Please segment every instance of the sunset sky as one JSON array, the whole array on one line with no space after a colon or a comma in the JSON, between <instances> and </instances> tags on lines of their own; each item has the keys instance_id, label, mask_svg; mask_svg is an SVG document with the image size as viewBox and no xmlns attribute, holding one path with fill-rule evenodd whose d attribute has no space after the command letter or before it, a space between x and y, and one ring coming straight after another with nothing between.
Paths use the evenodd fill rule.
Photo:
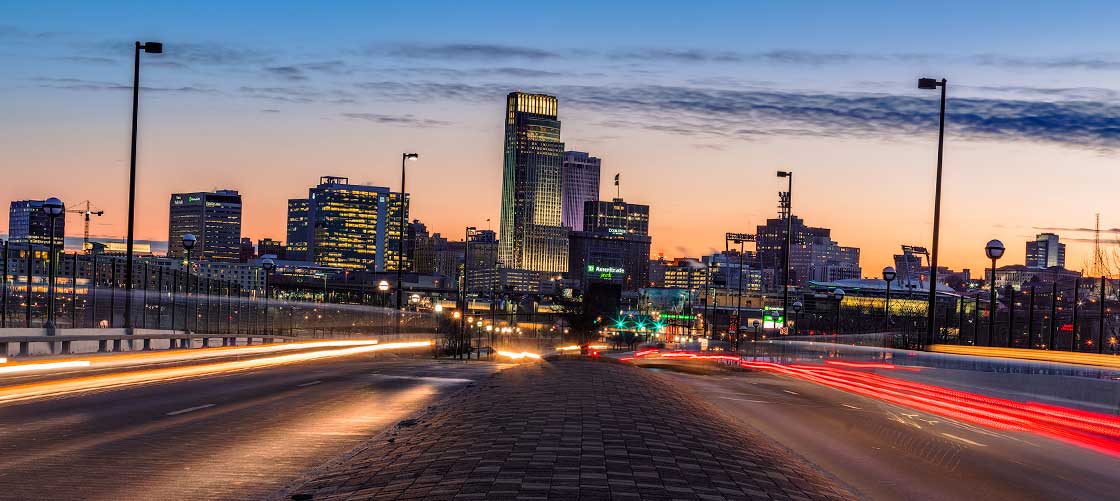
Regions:
<instances>
[{"instance_id":1,"label":"sunset sky","mask_svg":"<svg viewBox=\"0 0 1120 501\"><path fill-rule=\"evenodd\" d=\"M137 238L166 240L169 193L227 188L241 190L245 202L243 236L284 238L286 199L303 196L322 174L398 188L400 152L419 151L420 161L410 164L411 216L455 239L466 225L497 224L500 201L504 95L516 89L557 95L566 147L603 158L603 197L613 196L612 175L620 172L624 199L651 205L652 253L695 256L722 247L726 231L749 231L777 212L778 168L794 171L794 212L812 225L832 227L834 240L862 248L863 274L875 276L902 244L929 245L936 145L937 94L916 89L917 77L948 77L950 98L945 163L942 262L953 268L983 268L985 241L1000 237L1010 250L1001 264L1022 263L1025 241L1049 227L1070 244L1067 265L1080 270L1091 248L1094 214L1099 212L1109 248L1115 247L1119 223L1120 55L1116 27L1120 6L1112 2L1053 2L1041 7L1017 2L518 2L237 2L37 2L0 5L0 201L57 196L72 204L88 199L107 212L92 228L97 237L121 237L126 221L132 42L162 40L166 54L143 56ZM68 219L68 234L81 235L80 218Z\"/></svg>"}]
</instances>

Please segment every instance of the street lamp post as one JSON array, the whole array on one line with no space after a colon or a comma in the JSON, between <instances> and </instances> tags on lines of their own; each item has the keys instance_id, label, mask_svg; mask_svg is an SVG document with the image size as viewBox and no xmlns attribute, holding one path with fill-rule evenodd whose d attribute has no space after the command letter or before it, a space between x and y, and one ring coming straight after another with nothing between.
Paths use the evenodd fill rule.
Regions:
<instances>
[{"instance_id":1,"label":"street lamp post","mask_svg":"<svg viewBox=\"0 0 1120 501\"><path fill-rule=\"evenodd\" d=\"M787 189L782 205L786 212L786 235L783 262L783 328L786 328L788 324L789 288L790 256L792 240L792 180L793 174L789 171L777 171L777 177L787 178L788 184Z\"/></svg>"},{"instance_id":2,"label":"street lamp post","mask_svg":"<svg viewBox=\"0 0 1120 501\"><path fill-rule=\"evenodd\" d=\"M840 330L841 310L841 306L844 298L846 294L844 290L838 288L833 291L833 294L837 301L836 306L835 329L834 334L839 336Z\"/></svg>"},{"instance_id":3,"label":"street lamp post","mask_svg":"<svg viewBox=\"0 0 1120 501\"><path fill-rule=\"evenodd\" d=\"M196 243L197 239L193 234L187 233L182 236L182 245L185 251L186 256L185 275L185 297L184 308L185 312L184 317L184 330L189 332L190 318L195 316L195 324L197 327L197 317L195 312L195 308L191 308L189 316L186 313L187 307L191 305L191 279L191 252Z\"/></svg>"},{"instance_id":4,"label":"street lamp post","mask_svg":"<svg viewBox=\"0 0 1120 501\"><path fill-rule=\"evenodd\" d=\"M798 325L800 318L800 313L803 309L803 305L801 301L796 301L791 305L795 315L794 330L794 335L797 335L799 329Z\"/></svg>"},{"instance_id":5,"label":"street lamp post","mask_svg":"<svg viewBox=\"0 0 1120 501\"><path fill-rule=\"evenodd\" d=\"M131 334L132 322L131 310L132 306L133 266L135 207L136 175L136 159L138 116L139 79L140 51L152 54L159 54L163 52L163 45L159 42L150 42L142 43L138 41L135 43L133 101L129 187L125 278L126 284L124 326L127 332Z\"/></svg>"},{"instance_id":6,"label":"street lamp post","mask_svg":"<svg viewBox=\"0 0 1120 501\"><path fill-rule=\"evenodd\" d=\"M933 90L940 86L941 90L938 143L935 190L932 243L932 251L930 261L930 274L927 313L927 342L933 345L936 328L936 317L935 313L938 257L940 206L941 202L942 170L946 102L947 80L943 78L939 81L932 78L919 78L918 85L919 89Z\"/></svg>"},{"instance_id":7,"label":"street lamp post","mask_svg":"<svg viewBox=\"0 0 1120 501\"><path fill-rule=\"evenodd\" d=\"M261 263L262 268L264 271L264 298L265 320L265 332L266 334L270 333L269 298L270 298L269 275L275 268L275 262L270 258L265 258Z\"/></svg>"},{"instance_id":8,"label":"street lamp post","mask_svg":"<svg viewBox=\"0 0 1120 501\"><path fill-rule=\"evenodd\" d=\"M988 346L992 346L995 329L995 324L997 311L995 278L996 272L996 261L1004 254L1005 248L1000 240L993 239L988 242L985 247L985 251L987 256L992 262L990 289L989 323L988 336Z\"/></svg>"},{"instance_id":9,"label":"street lamp post","mask_svg":"<svg viewBox=\"0 0 1120 501\"><path fill-rule=\"evenodd\" d=\"M402 317L404 308L402 283L403 279L403 258L405 234L405 215L406 165L407 161L418 159L419 155L416 153L402 153L401 176L401 188L398 202L399 204L398 219L399 223L398 232L398 240L396 298L396 306L398 310L397 317L397 332L400 332Z\"/></svg>"},{"instance_id":10,"label":"street lamp post","mask_svg":"<svg viewBox=\"0 0 1120 501\"><path fill-rule=\"evenodd\" d=\"M58 217L64 213L65 207L62 201L55 197L51 197L44 201L42 207L43 212L48 216L50 228L49 231L48 254L48 307L47 320L43 327L52 331L55 327L55 278L56 274L55 263L55 255L56 221Z\"/></svg>"},{"instance_id":11,"label":"street lamp post","mask_svg":"<svg viewBox=\"0 0 1120 501\"><path fill-rule=\"evenodd\" d=\"M891 282L895 279L897 274L895 268L888 266L882 269L882 273L883 279L886 283L885 310L885 319L886 329L889 329L891 324L890 311L890 304Z\"/></svg>"}]
</instances>

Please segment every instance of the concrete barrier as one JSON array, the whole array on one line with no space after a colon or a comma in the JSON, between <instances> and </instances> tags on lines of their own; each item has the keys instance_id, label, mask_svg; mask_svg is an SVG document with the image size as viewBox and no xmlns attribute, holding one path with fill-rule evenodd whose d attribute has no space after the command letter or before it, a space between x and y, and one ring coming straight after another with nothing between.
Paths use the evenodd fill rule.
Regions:
<instances>
[{"instance_id":1,"label":"concrete barrier","mask_svg":"<svg viewBox=\"0 0 1120 501\"><path fill-rule=\"evenodd\" d=\"M64 329L50 331L46 329L13 328L0 330L0 357L21 357L104 352L119 352L164 349L180 349L209 347L213 345L212 340L222 339L221 346L251 345L256 341L266 343L293 341L297 339L287 336L252 334L203 334L178 331L143 329L133 329L131 335L124 329Z\"/></svg>"}]
</instances>

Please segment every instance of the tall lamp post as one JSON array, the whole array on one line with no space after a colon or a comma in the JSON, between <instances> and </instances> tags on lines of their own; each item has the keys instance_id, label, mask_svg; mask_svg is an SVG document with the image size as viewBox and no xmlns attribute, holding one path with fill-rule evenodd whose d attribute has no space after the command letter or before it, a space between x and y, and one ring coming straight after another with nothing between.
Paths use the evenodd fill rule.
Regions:
<instances>
[{"instance_id":1,"label":"tall lamp post","mask_svg":"<svg viewBox=\"0 0 1120 501\"><path fill-rule=\"evenodd\" d=\"M791 305L795 315L794 330L794 335L797 335L799 329L798 325L800 318L800 313L803 308L803 303L800 301L796 301Z\"/></svg>"},{"instance_id":2,"label":"tall lamp post","mask_svg":"<svg viewBox=\"0 0 1120 501\"><path fill-rule=\"evenodd\" d=\"M187 233L182 236L182 245L186 253L185 278L185 290L186 294L185 301L184 310L190 305L191 295L191 252L196 243L197 239L193 234ZM192 308L189 316L184 315L184 330L189 331L190 320L193 316L196 327L197 325L197 319L196 310Z\"/></svg>"},{"instance_id":3,"label":"tall lamp post","mask_svg":"<svg viewBox=\"0 0 1120 501\"><path fill-rule=\"evenodd\" d=\"M395 306L399 310L397 316L397 331L400 332L402 313L404 309L402 284L403 278L403 258L405 234L405 217L406 165L408 160L415 160L419 158L418 153L402 153L401 176L401 187L399 199L399 206L398 217L399 225L398 240L396 298L396 302Z\"/></svg>"},{"instance_id":4,"label":"tall lamp post","mask_svg":"<svg viewBox=\"0 0 1120 501\"><path fill-rule=\"evenodd\" d=\"M843 289L838 288L833 291L833 294L836 299L835 333L833 334L839 335L840 331L841 309L842 303L844 298L846 294Z\"/></svg>"},{"instance_id":5,"label":"tall lamp post","mask_svg":"<svg viewBox=\"0 0 1120 501\"><path fill-rule=\"evenodd\" d=\"M159 54L163 52L163 45L159 42L150 42L142 43L138 41L135 43L133 101L129 188L125 279L126 283L124 325L127 333L131 334L132 322L133 253L134 243L135 200L136 182L136 159L137 139L140 55L141 51L151 54Z\"/></svg>"},{"instance_id":6,"label":"tall lamp post","mask_svg":"<svg viewBox=\"0 0 1120 501\"><path fill-rule=\"evenodd\" d=\"M883 279L886 283L885 318L886 328L889 330L891 322L890 304L891 282L895 279L897 274L895 268L888 266L883 268L882 273Z\"/></svg>"},{"instance_id":7,"label":"tall lamp post","mask_svg":"<svg viewBox=\"0 0 1120 501\"><path fill-rule=\"evenodd\" d=\"M789 171L777 171L777 177L786 178L788 182L787 190L781 202L782 207L786 213L786 235L783 262L783 328L788 327L789 288L790 256L792 240L792 180L793 174Z\"/></svg>"},{"instance_id":8,"label":"tall lamp post","mask_svg":"<svg viewBox=\"0 0 1120 501\"><path fill-rule=\"evenodd\" d=\"M934 90L940 87L941 91L938 142L935 191L932 244L932 252L930 260L930 274L927 313L927 344L933 344L936 330L936 293L939 239L939 226L942 184L942 168L946 102L947 80L943 78L939 80L931 78L920 78L918 82L919 89Z\"/></svg>"},{"instance_id":9,"label":"tall lamp post","mask_svg":"<svg viewBox=\"0 0 1120 501\"><path fill-rule=\"evenodd\" d=\"M56 279L55 258L56 219L65 212L65 207L62 201L55 197L51 197L44 201L42 207L43 212L48 216L50 228L49 232L48 253L48 307L47 320L44 326L47 329L55 329L55 324L54 320L55 314L55 283Z\"/></svg>"},{"instance_id":10,"label":"tall lamp post","mask_svg":"<svg viewBox=\"0 0 1120 501\"><path fill-rule=\"evenodd\" d=\"M990 286L989 326L988 333L988 346L992 346L995 329L996 314L997 312L995 277L996 271L996 262L1004 254L1005 248L1000 240L994 239L988 242L985 247L986 256L992 261L992 268Z\"/></svg>"},{"instance_id":11,"label":"tall lamp post","mask_svg":"<svg viewBox=\"0 0 1120 501\"><path fill-rule=\"evenodd\" d=\"M264 298L265 320L265 332L267 335L270 331L270 326L269 305L270 291L269 276L275 268L275 263L273 259L269 258L265 258L261 263L261 266L264 272Z\"/></svg>"}]
</instances>

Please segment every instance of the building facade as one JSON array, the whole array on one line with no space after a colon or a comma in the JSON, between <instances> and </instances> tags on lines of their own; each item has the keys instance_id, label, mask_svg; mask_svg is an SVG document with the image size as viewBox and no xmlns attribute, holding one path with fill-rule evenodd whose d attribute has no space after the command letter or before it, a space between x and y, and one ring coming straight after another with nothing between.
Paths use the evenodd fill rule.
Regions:
<instances>
[{"instance_id":1,"label":"building facade","mask_svg":"<svg viewBox=\"0 0 1120 501\"><path fill-rule=\"evenodd\" d=\"M239 262L241 253L241 226L242 204L241 194L234 190L220 190L213 192L180 193L171 195L168 241L168 257L181 258L186 254L181 241L184 235L191 234L197 238L191 256L201 260Z\"/></svg>"},{"instance_id":2,"label":"building facade","mask_svg":"<svg viewBox=\"0 0 1120 501\"><path fill-rule=\"evenodd\" d=\"M651 240L649 236L630 234L616 234L601 232L578 231L569 233L569 265L568 278L579 282L582 291L587 291L591 283L602 282L620 285L624 291L635 291L648 285Z\"/></svg>"},{"instance_id":3,"label":"building facade","mask_svg":"<svg viewBox=\"0 0 1120 501\"><path fill-rule=\"evenodd\" d=\"M273 256L274 259L286 259L285 254L285 247L282 242L280 242L271 238L264 238L257 241L256 255L261 257L268 256Z\"/></svg>"},{"instance_id":4,"label":"building facade","mask_svg":"<svg viewBox=\"0 0 1120 501\"><path fill-rule=\"evenodd\" d=\"M573 231L584 231L584 211L585 203L598 200L600 187L601 159L591 156L587 152L571 151L565 151L562 160L562 207L561 224Z\"/></svg>"},{"instance_id":5,"label":"building facade","mask_svg":"<svg viewBox=\"0 0 1120 501\"><path fill-rule=\"evenodd\" d=\"M286 258L295 261L305 261L309 260L308 250L311 237L309 224L310 200L306 199L289 199L288 202Z\"/></svg>"},{"instance_id":6,"label":"building facade","mask_svg":"<svg viewBox=\"0 0 1120 501\"><path fill-rule=\"evenodd\" d=\"M402 242L402 222L408 219L408 194L402 200L399 194L383 187L350 184L347 177L323 176L316 187L310 188L308 198L289 200L288 229L289 252L288 259L314 262L318 265L350 270L395 271L399 263L406 270L410 265L406 256L398 257Z\"/></svg>"},{"instance_id":7,"label":"building facade","mask_svg":"<svg viewBox=\"0 0 1120 501\"><path fill-rule=\"evenodd\" d=\"M622 198L616 198L611 201L593 201L585 203L584 216L584 231L599 233L624 234L648 236L649 220L649 205L628 204Z\"/></svg>"},{"instance_id":8,"label":"building facade","mask_svg":"<svg viewBox=\"0 0 1120 501\"><path fill-rule=\"evenodd\" d=\"M800 217L790 216L791 238L789 272L790 285L802 286L811 280L834 280L862 277L859 265L859 249L855 247L843 247L831 239L831 229L807 226ZM786 242L786 219L774 218L757 227L756 242L757 267L762 273L768 290L776 290L782 288L784 264L784 249Z\"/></svg>"},{"instance_id":9,"label":"building facade","mask_svg":"<svg viewBox=\"0 0 1120 501\"><path fill-rule=\"evenodd\" d=\"M13 245L25 245L29 242L36 246L47 246L50 242L50 218L42 209L44 200L20 200L11 202L9 217L9 242ZM58 248L62 248L64 244L65 224L65 214L55 218L54 245Z\"/></svg>"},{"instance_id":10,"label":"building facade","mask_svg":"<svg viewBox=\"0 0 1120 501\"><path fill-rule=\"evenodd\" d=\"M1026 266L1032 268L1046 268L1057 267L1064 268L1065 264L1066 244L1059 242L1059 236L1053 233L1042 233L1037 235L1035 240L1026 242Z\"/></svg>"},{"instance_id":11,"label":"building facade","mask_svg":"<svg viewBox=\"0 0 1120 501\"><path fill-rule=\"evenodd\" d=\"M499 251L500 259L506 267L542 272L563 273L567 267L567 230L562 224L562 158L564 146L560 139L560 122L557 118L557 100L554 96L513 92L508 95L505 122L504 158Z\"/></svg>"}]
</instances>

